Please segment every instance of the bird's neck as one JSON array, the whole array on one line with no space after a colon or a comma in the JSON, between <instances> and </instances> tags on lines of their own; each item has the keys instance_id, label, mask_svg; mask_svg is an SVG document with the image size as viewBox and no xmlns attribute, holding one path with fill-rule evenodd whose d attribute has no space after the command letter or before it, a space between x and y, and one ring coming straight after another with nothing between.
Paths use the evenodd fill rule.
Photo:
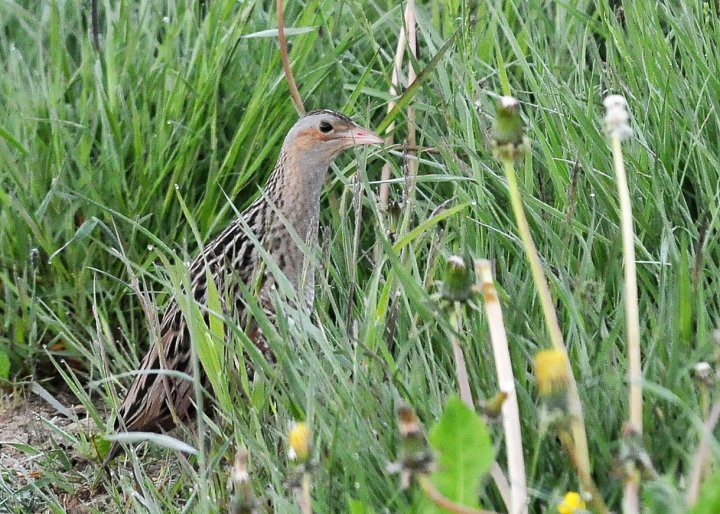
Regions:
<instances>
[{"instance_id":1,"label":"bird's neck","mask_svg":"<svg viewBox=\"0 0 720 514\"><path fill-rule=\"evenodd\" d=\"M283 149L275 169L269 180L266 194L271 203L282 213L282 218L273 212L269 212L270 218L267 228L265 243L275 261L299 293L311 304L314 288L313 273L305 254L294 241L288 227L288 223L298 237L311 247L317 242L319 223L321 189L329 166L329 162L306 157L301 154L294 154Z\"/></svg>"},{"instance_id":2,"label":"bird's neck","mask_svg":"<svg viewBox=\"0 0 720 514\"><path fill-rule=\"evenodd\" d=\"M316 236L319 218L320 194L329 165L327 161L315 159L310 156L295 152L290 152L283 149L270 181L275 185L268 193L271 199L300 237L307 242L312 243L308 238Z\"/></svg>"}]
</instances>

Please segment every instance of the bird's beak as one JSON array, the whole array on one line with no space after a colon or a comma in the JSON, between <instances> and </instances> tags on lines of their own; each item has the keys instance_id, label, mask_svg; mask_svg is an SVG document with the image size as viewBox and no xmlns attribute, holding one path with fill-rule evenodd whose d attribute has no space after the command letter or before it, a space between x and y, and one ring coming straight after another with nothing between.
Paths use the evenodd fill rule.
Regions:
<instances>
[{"instance_id":1,"label":"bird's beak","mask_svg":"<svg viewBox=\"0 0 720 514\"><path fill-rule=\"evenodd\" d=\"M384 143L384 140L378 135L370 130L357 125L346 131L343 135L343 139L346 139L349 144L353 146L363 145L380 144Z\"/></svg>"}]
</instances>

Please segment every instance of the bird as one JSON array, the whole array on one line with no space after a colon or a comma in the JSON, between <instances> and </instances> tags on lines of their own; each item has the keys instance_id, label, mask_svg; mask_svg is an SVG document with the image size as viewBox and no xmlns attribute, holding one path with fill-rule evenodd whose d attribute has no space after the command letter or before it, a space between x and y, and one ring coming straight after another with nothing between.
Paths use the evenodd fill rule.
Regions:
<instances>
[{"instance_id":1,"label":"bird","mask_svg":"<svg viewBox=\"0 0 720 514\"><path fill-rule=\"evenodd\" d=\"M341 113L323 109L310 112L301 117L286 135L274 168L261 195L199 252L189 267L190 282L194 299L201 305L207 305L207 280L211 276L224 298L230 298L229 313L233 320L244 320L248 314L241 290L258 290L261 305L271 312L270 292L274 281L265 266L257 241L270 256L301 298L311 305L314 291L313 273L307 271L304 253L293 240L292 230L310 246L318 239L321 189L330 165L342 151L361 145L383 144L382 138ZM114 431L149 432L164 432L173 429L178 422L188 423L196 413L194 402L194 387L193 382L162 372L166 370L180 371L192 377L194 372L191 355L191 341L189 328L176 299L170 299L161 319L157 341L148 351L119 409L114 422ZM269 359L272 353L256 327L248 336ZM104 468L123 450L118 441L113 441L103 464ZM199 372L203 385L208 385L204 372L200 368Z\"/></svg>"}]
</instances>

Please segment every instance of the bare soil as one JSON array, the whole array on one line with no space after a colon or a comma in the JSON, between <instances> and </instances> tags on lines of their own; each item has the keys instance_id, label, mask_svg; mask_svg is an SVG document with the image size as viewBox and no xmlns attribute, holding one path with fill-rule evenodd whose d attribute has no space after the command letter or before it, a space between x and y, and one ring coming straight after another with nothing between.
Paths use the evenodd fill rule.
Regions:
<instances>
[{"instance_id":1,"label":"bare soil","mask_svg":"<svg viewBox=\"0 0 720 514\"><path fill-rule=\"evenodd\" d=\"M89 440L97 430L91 420L86 419L85 411L68 393L57 393L54 397L66 410L62 413L39 395L24 390L16 390L10 393L0 393L0 513L50 512L47 499L53 498L69 513L108 512L108 497L101 488L93 489L90 481L97 472L98 465L90 455L82 455L76 443L78 439Z\"/></svg>"}]
</instances>

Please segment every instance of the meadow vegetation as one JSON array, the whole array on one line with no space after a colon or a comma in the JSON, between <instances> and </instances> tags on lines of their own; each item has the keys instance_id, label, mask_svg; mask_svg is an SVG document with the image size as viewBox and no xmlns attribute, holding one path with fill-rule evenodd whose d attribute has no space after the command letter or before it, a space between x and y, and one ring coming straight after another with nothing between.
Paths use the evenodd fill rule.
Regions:
<instances>
[{"instance_id":1,"label":"meadow vegetation","mask_svg":"<svg viewBox=\"0 0 720 514\"><path fill-rule=\"evenodd\" d=\"M273 367L255 351L241 356L247 337L219 315L195 339L197 354L211 377L216 414L158 444L145 443L113 465L113 480L100 469L111 414L152 339L151 321L174 294L188 316L203 320L187 294L187 261L257 196L272 168L284 136L297 118L281 66L274 4L250 0L99 1L99 47L93 47L89 2L0 0L0 390L0 420L8 420L37 391L67 407L64 417L89 419L76 431L39 419L52 443L47 449L0 440L0 452L14 451L12 459L0 459L0 512L225 512L243 488L228 480L237 449L247 448L252 495L278 512L301 512L293 491L311 480L314 512L442 512L421 482L458 502L498 512L509 512L488 471L493 459L506 474L503 424L469 410L460 400L455 345L462 350L472 399L491 401L500 389L481 293L460 308L442 297L447 261L458 254L472 271L474 259L490 259L508 340L521 426L529 512L556 512L566 492L587 490L562 433L543 429L544 410L533 368L534 356L553 345L510 202L506 169L492 154L493 121L500 95L517 97L530 147L513 165L522 200L568 353L582 408L594 485L610 511L621 511L628 469L640 475L640 512L691 512L686 495L702 434L718 397L714 370L720 363L720 242L720 6L710 1L494 1L430 0L416 4L418 55L407 53L396 94L390 93L398 35L403 31L404 5L388 0L287 2L284 13L293 72L306 107L338 109L369 128L392 127L395 144L346 153L332 167L323 198L320 240L310 251L318 266L314 308L305 312L280 298L276 327L250 302L279 360ZM603 126L603 97L620 93L628 102L632 135L621 143L633 212L643 384L642 437L628 436L628 357L620 209L611 148ZM705 489L692 513L720 512L711 464L720 454L720 444L708 437ZM313 439L306 462L289 462L289 436L301 452L303 440L288 427L305 421ZM407 490L401 487L402 455L425 450L425 433L438 452L420 456ZM255 377L226 371L225 350L255 362ZM382 165L390 166L388 209L379 200ZM398 424L421 434L414 441L398 435ZM409 88L408 62L419 76ZM409 118L416 143L407 146ZM457 483L480 486L454 492ZM654 472L640 465L647 456ZM388 103L401 100L388 116ZM182 452L178 440L196 453Z\"/></svg>"}]
</instances>

